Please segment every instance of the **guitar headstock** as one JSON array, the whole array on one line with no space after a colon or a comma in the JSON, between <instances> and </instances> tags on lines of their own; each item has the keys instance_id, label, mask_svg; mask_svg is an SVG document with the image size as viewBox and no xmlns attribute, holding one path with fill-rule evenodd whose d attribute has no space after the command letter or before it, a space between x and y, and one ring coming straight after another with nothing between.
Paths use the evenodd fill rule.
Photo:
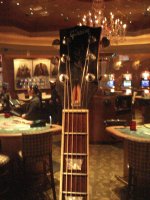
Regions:
<instances>
[{"instance_id":1,"label":"guitar headstock","mask_svg":"<svg viewBox=\"0 0 150 200\"><path fill-rule=\"evenodd\" d=\"M87 108L88 103L93 93L97 88L97 78L98 56L99 42L100 40L101 28L94 28L83 26L77 26L72 28L71 28L60 31L60 59L59 76L59 80L64 90L64 98L63 100L64 108Z\"/></svg>"}]
</instances>

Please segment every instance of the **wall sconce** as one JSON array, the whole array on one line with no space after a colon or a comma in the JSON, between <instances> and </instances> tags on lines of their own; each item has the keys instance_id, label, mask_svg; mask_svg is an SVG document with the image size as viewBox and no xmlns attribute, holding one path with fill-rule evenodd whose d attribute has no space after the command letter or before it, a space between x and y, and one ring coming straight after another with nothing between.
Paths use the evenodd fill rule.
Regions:
<instances>
[{"instance_id":1,"label":"wall sconce","mask_svg":"<svg viewBox=\"0 0 150 200\"><path fill-rule=\"evenodd\" d=\"M114 68L115 70L119 70L122 66L122 61L116 61L114 64Z\"/></svg>"},{"instance_id":2,"label":"wall sconce","mask_svg":"<svg viewBox=\"0 0 150 200\"><path fill-rule=\"evenodd\" d=\"M143 72L141 76L142 76L143 79L148 80L150 75L149 71L144 71L146 72Z\"/></svg>"},{"instance_id":3,"label":"wall sconce","mask_svg":"<svg viewBox=\"0 0 150 200\"><path fill-rule=\"evenodd\" d=\"M123 78L126 80L131 80L132 79L132 75L128 73L124 74L123 73Z\"/></svg>"},{"instance_id":4,"label":"wall sconce","mask_svg":"<svg viewBox=\"0 0 150 200\"><path fill-rule=\"evenodd\" d=\"M138 61L134 61L132 65L132 67L134 70L138 70L140 66L140 60L136 60Z\"/></svg>"}]
</instances>

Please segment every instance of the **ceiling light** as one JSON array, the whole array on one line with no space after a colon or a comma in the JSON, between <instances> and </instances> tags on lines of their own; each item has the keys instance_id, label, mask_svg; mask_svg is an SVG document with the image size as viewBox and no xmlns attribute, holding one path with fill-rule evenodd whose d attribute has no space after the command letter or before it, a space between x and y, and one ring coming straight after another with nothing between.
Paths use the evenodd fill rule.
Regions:
<instances>
[{"instance_id":1,"label":"ceiling light","mask_svg":"<svg viewBox=\"0 0 150 200\"><path fill-rule=\"evenodd\" d=\"M41 6L36 6L32 8L34 9L32 10L36 11L40 11L44 8Z\"/></svg>"},{"instance_id":2,"label":"ceiling light","mask_svg":"<svg viewBox=\"0 0 150 200\"><path fill-rule=\"evenodd\" d=\"M148 12L150 12L150 6L148 6L147 9Z\"/></svg>"},{"instance_id":3,"label":"ceiling light","mask_svg":"<svg viewBox=\"0 0 150 200\"><path fill-rule=\"evenodd\" d=\"M3 3L3 1L0 2L2 5Z\"/></svg>"},{"instance_id":4,"label":"ceiling light","mask_svg":"<svg viewBox=\"0 0 150 200\"><path fill-rule=\"evenodd\" d=\"M41 11L40 14L42 16L48 16L49 15L48 11Z\"/></svg>"},{"instance_id":5,"label":"ceiling light","mask_svg":"<svg viewBox=\"0 0 150 200\"><path fill-rule=\"evenodd\" d=\"M91 11L90 11L83 16L82 20L83 21L78 24L82 26L83 25L94 27L102 27L102 37L106 37L110 40L115 41L113 42L118 42L119 40L123 40L125 37L127 25L123 23L123 22L121 19L117 18L116 19L114 15L111 11L109 17L104 16L104 1L102 0L93 0L92 3Z\"/></svg>"},{"instance_id":6,"label":"ceiling light","mask_svg":"<svg viewBox=\"0 0 150 200\"><path fill-rule=\"evenodd\" d=\"M20 4L21 3L17 2L16 5L19 6Z\"/></svg>"}]
</instances>

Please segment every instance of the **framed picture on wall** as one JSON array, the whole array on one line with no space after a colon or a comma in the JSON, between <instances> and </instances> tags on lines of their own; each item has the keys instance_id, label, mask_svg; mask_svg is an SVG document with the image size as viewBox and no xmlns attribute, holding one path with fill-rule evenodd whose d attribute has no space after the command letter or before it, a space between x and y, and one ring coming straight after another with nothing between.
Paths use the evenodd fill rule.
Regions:
<instances>
[{"instance_id":1,"label":"framed picture on wall","mask_svg":"<svg viewBox=\"0 0 150 200\"><path fill-rule=\"evenodd\" d=\"M33 62L33 75L34 83L38 85L40 89L41 88L46 89L50 87L49 81L50 71L50 63L51 63L50 59L34 59Z\"/></svg>"},{"instance_id":2,"label":"framed picture on wall","mask_svg":"<svg viewBox=\"0 0 150 200\"><path fill-rule=\"evenodd\" d=\"M34 59L33 62L33 75L34 77L45 76L49 76L50 74L50 60L48 59Z\"/></svg>"},{"instance_id":3,"label":"framed picture on wall","mask_svg":"<svg viewBox=\"0 0 150 200\"><path fill-rule=\"evenodd\" d=\"M28 88L28 85L32 78L32 60L30 59L14 59L14 77L15 89L18 90L23 90Z\"/></svg>"}]
</instances>

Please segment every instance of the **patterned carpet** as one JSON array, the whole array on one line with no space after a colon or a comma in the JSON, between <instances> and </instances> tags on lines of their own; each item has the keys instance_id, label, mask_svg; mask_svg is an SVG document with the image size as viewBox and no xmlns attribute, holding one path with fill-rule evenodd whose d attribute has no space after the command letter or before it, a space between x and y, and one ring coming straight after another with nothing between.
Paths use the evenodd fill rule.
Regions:
<instances>
[{"instance_id":1,"label":"patterned carpet","mask_svg":"<svg viewBox=\"0 0 150 200\"><path fill-rule=\"evenodd\" d=\"M122 143L117 143L113 145L103 145L90 145L90 187L89 185L90 200L125 200L126 198L126 189L124 185L116 179L115 175L117 175L122 176L123 172L123 147ZM53 151L53 155L55 174L56 185L57 195L57 199L59 199L59 180L60 174L59 169L60 165L60 143L54 142Z\"/></svg>"},{"instance_id":2,"label":"patterned carpet","mask_svg":"<svg viewBox=\"0 0 150 200\"><path fill-rule=\"evenodd\" d=\"M118 181L114 175L118 175L122 176L123 168L123 152L122 143L117 143L113 145L108 144L98 145L90 145L90 187L89 185L90 200L125 200L126 189L123 184ZM50 200L52 199L52 191L49 189L42 193L35 196L32 191L28 193L20 188L22 187L18 186L17 191L11 190L14 192L10 192L9 197L8 196L7 200ZM59 189L60 167L60 141L59 140L53 142L53 154L55 177L55 183L56 187L57 199L59 199Z\"/></svg>"}]
</instances>

